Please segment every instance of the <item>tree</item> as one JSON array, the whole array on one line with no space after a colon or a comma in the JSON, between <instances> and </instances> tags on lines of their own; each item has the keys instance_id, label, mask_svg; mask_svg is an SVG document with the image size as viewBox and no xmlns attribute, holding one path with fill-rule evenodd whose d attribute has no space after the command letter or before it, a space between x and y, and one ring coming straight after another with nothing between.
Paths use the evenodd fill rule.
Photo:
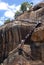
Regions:
<instances>
[{"instance_id":1,"label":"tree","mask_svg":"<svg viewBox=\"0 0 44 65\"><path fill-rule=\"evenodd\" d=\"M16 20L17 16L19 16L21 13L18 11L16 11L15 16L14 16Z\"/></svg>"},{"instance_id":2,"label":"tree","mask_svg":"<svg viewBox=\"0 0 44 65\"><path fill-rule=\"evenodd\" d=\"M6 24L10 22L10 19L8 19L3 23Z\"/></svg>"},{"instance_id":3,"label":"tree","mask_svg":"<svg viewBox=\"0 0 44 65\"><path fill-rule=\"evenodd\" d=\"M20 8L22 12L27 11L27 8L29 8L33 5L29 4L31 3L25 2L21 4L21 8Z\"/></svg>"},{"instance_id":4,"label":"tree","mask_svg":"<svg viewBox=\"0 0 44 65\"><path fill-rule=\"evenodd\" d=\"M19 11L16 11L14 18L16 19L17 17L25 11L27 11L27 9L28 9L34 4L32 3L25 2L23 3L22 3Z\"/></svg>"}]
</instances>

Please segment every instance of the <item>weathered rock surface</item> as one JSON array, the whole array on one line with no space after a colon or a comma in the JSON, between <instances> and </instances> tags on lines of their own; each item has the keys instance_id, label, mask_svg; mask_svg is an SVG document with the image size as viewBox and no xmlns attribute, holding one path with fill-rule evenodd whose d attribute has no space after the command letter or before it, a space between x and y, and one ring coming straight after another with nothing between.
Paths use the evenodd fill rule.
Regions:
<instances>
[{"instance_id":1,"label":"weathered rock surface","mask_svg":"<svg viewBox=\"0 0 44 65\"><path fill-rule=\"evenodd\" d=\"M14 21L13 23L8 23L8 24L6 24L3 26L0 27L0 51L1 53L0 53L0 61L3 60L3 56L5 58L6 56L8 56L9 52L11 51L14 49L19 45L19 43L21 43L21 40L25 39L25 37L27 34L30 34L31 30L33 30L35 27L36 26L36 23L41 22L42 23L41 26L40 26L34 30L32 36L31 36L31 43L30 43L30 38L26 39L29 40L26 42L25 43L30 45L30 48L31 48L31 55L34 57L34 60L41 60L44 61L44 3L41 3L33 7L32 7L32 10L29 11L27 12L24 12L23 14L16 18L17 21ZM13 65L15 64L15 62L19 61L19 59L20 57L19 56L17 61L15 61ZM28 52L27 49L24 50ZM12 59L15 59L12 57ZM19 65L16 63L16 65ZM37 7L39 7L38 9ZM36 63L35 65L37 65ZM38 65L40 65L39 63ZM26 65L28 64L29 65L28 63ZM25 20L23 21L23 20ZM26 48L28 48L26 47ZM11 58L10 59L11 60ZM22 61L23 62L23 60ZM10 56L11 57L11 56ZM24 59L24 58L23 58ZM24 61L25 61L25 60ZM27 62L27 61L26 61ZM34 65L34 64L33 64Z\"/></svg>"},{"instance_id":2,"label":"weathered rock surface","mask_svg":"<svg viewBox=\"0 0 44 65\"><path fill-rule=\"evenodd\" d=\"M42 26L40 27L35 29L32 35L32 40L36 42L44 42L44 26Z\"/></svg>"},{"instance_id":3,"label":"weathered rock surface","mask_svg":"<svg viewBox=\"0 0 44 65\"><path fill-rule=\"evenodd\" d=\"M42 22L44 22L44 2L42 3L40 3L30 9L32 9L30 12L30 10L26 12L25 12L21 15L16 18L16 20L28 19L30 22L37 22L39 20Z\"/></svg>"}]
</instances>

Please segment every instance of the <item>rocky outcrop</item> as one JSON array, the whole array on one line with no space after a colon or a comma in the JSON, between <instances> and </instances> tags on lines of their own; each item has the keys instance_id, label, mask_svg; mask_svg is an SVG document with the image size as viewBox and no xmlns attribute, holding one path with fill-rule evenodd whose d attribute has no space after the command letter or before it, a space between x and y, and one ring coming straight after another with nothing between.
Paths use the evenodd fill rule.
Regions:
<instances>
[{"instance_id":1,"label":"rocky outcrop","mask_svg":"<svg viewBox=\"0 0 44 65\"><path fill-rule=\"evenodd\" d=\"M24 40L27 34L30 34L30 32L34 29L33 34L30 37L29 36L25 43L24 43L29 44L31 49L31 54L34 57L34 60L38 60L39 59L39 60L43 60L44 61L44 48L43 48L43 45L44 45L44 3L40 3L39 5L36 5L36 6L32 7L32 9L29 10L29 11L25 12L23 14L16 18L17 21L14 21L13 23L8 23L8 24L6 24L0 27L0 51L1 53L0 53L0 62L3 60L7 57L10 51L11 51L17 47L19 43L21 43L21 40ZM35 29L36 23L38 23L41 22L42 24ZM37 7L39 7L38 9ZM30 42L30 41L32 41ZM41 43L43 43L41 44ZM41 52L41 51L43 51ZM31 40L30 40L31 39ZM27 40L28 40L28 41ZM26 50L27 50L27 49ZM38 53L38 54L37 54Z\"/></svg>"},{"instance_id":2,"label":"rocky outcrop","mask_svg":"<svg viewBox=\"0 0 44 65\"><path fill-rule=\"evenodd\" d=\"M44 43L44 2L42 3L40 3L31 8L29 11L25 12L21 15L16 18L16 20L18 20L22 21L23 20L29 22L36 22L37 23L41 22L42 23L41 26L35 29L31 37L32 43L31 45L32 55L36 60L39 59L43 61L44 61L44 47L43 49ZM31 30L33 27L30 29ZM29 42L30 42L30 41L29 40Z\"/></svg>"},{"instance_id":3,"label":"rocky outcrop","mask_svg":"<svg viewBox=\"0 0 44 65\"><path fill-rule=\"evenodd\" d=\"M16 20L28 19L31 23L32 21L35 22L39 20L42 22L43 20L44 22L44 2L42 3L40 3L30 9L29 11L25 12L21 15L16 18Z\"/></svg>"},{"instance_id":4,"label":"rocky outcrop","mask_svg":"<svg viewBox=\"0 0 44 65\"><path fill-rule=\"evenodd\" d=\"M44 26L42 26L40 27L35 29L32 35L32 40L36 42L44 42Z\"/></svg>"}]
</instances>

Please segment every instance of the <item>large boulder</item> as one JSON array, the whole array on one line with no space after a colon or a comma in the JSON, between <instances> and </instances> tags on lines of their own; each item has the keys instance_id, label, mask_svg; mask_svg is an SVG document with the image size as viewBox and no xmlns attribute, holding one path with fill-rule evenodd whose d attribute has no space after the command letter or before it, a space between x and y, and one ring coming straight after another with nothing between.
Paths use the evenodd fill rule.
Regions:
<instances>
[{"instance_id":1,"label":"large boulder","mask_svg":"<svg viewBox=\"0 0 44 65\"><path fill-rule=\"evenodd\" d=\"M32 35L31 39L35 42L44 42L44 26L42 26L40 27L35 29Z\"/></svg>"}]
</instances>

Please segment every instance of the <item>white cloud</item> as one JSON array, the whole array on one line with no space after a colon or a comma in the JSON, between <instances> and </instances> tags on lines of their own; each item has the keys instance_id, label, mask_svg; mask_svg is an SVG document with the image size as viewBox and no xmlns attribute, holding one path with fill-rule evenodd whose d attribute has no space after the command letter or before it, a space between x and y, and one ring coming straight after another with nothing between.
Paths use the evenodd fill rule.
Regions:
<instances>
[{"instance_id":1,"label":"white cloud","mask_svg":"<svg viewBox=\"0 0 44 65\"><path fill-rule=\"evenodd\" d=\"M4 2L0 2L0 10L7 10L8 8L8 4Z\"/></svg>"},{"instance_id":2,"label":"white cloud","mask_svg":"<svg viewBox=\"0 0 44 65\"><path fill-rule=\"evenodd\" d=\"M9 5L8 3L0 1L0 10L5 10L5 11L2 17L0 17L0 23L3 24L4 20L10 18L10 19L14 19L15 12L18 11L19 11L20 7L20 5L16 6L15 4ZM2 23L2 21L3 21L3 22Z\"/></svg>"},{"instance_id":3,"label":"white cloud","mask_svg":"<svg viewBox=\"0 0 44 65\"><path fill-rule=\"evenodd\" d=\"M1 18L0 16L0 20L4 20L5 17L3 15Z\"/></svg>"},{"instance_id":4,"label":"white cloud","mask_svg":"<svg viewBox=\"0 0 44 65\"><path fill-rule=\"evenodd\" d=\"M38 3L42 2L44 0L32 0L33 4L36 5Z\"/></svg>"},{"instance_id":5,"label":"white cloud","mask_svg":"<svg viewBox=\"0 0 44 65\"><path fill-rule=\"evenodd\" d=\"M3 25L3 21L0 21L0 25Z\"/></svg>"},{"instance_id":6,"label":"white cloud","mask_svg":"<svg viewBox=\"0 0 44 65\"><path fill-rule=\"evenodd\" d=\"M3 16L1 17L0 18L0 25L4 24L5 17Z\"/></svg>"},{"instance_id":7,"label":"white cloud","mask_svg":"<svg viewBox=\"0 0 44 65\"><path fill-rule=\"evenodd\" d=\"M4 16L9 18L13 19L16 11L19 11L20 7L20 5L18 6L12 5L8 7L8 9L4 14Z\"/></svg>"},{"instance_id":8,"label":"white cloud","mask_svg":"<svg viewBox=\"0 0 44 65\"><path fill-rule=\"evenodd\" d=\"M8 9L13 10L19 10L20 9L20 5L16 6L15 4L11 5L9 5L9 4L4 2L0 2L0 10L10 10Z\"/></svg>"},{"instance_id":9,"label":"white cloud","mask_svg":"<svg viewBox=\"0 0 44 65\"><path fill-rule=\"evenodd\" d=\"M7 6L11 9L15 9L16 7L16 5L12 4L14 5L11 5Z\"/></svg>"},{"instance_id":10,"label":"white cloud","mask_svg":"<svg viewBox=\"0 0 44 65\"><path fill-rule=\"evenodd\" d=\"M5 12L4 15L5 17L13 19L14 17L14 12L13 12L10 10L9 10Z\"/></svg>"},{"instance_id":11,"label":"white cloud","mask_svg":"<svg viewBox=\"0 0 44 65\"><path fill-rule=\"evenodd\" d=\"M16 6L16 10L18 10L19 12L21 5L17 5L19 6Z\"/></svg>"}]
</instances>

